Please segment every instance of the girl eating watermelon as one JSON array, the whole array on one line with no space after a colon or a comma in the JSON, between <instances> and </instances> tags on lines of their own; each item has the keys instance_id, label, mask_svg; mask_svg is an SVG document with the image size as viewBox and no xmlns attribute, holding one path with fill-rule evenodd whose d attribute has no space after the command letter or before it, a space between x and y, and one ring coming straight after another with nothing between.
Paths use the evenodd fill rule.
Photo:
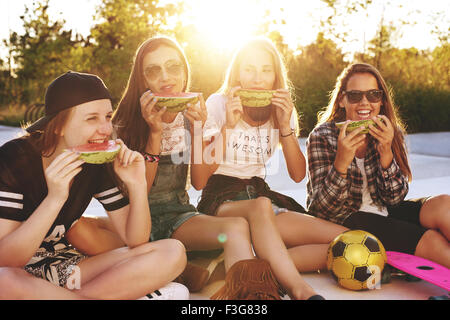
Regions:
<instances>
[{"instance_id":1,"label":"girl eating watermelon","mask_svg":"<svg viewBox=\"0 0 450 320\"><path fill-rule=\"evenodd\" d=\"M184 247L179 241L170 240L148 243L151 223L146 191L145 168L143 155L129 149L121 140L109 141L112 131L112 110L111 97L102 80L95 75L73 72L68 72L55 79L48 87L45 98L45 116L27 128L29 135L7 142L0 149L0 298L7 299L137 299L165 285L181 273L186 263ZM64 234L79 219L91 201L95 197L102 203L125 247L100 254L94 257L88 257L68 243ZM117 153L110 171L103 162L112 159L111 153ZM113 145L112 150L104 149L104 145ZM91 153L92 149L103 152ZM166 267L160 268L162 262Z\"/></svg>"},{"instance_id":2,"label":"girl eating watermelon","mask_svg":"<svg viewBox=\"0 0 450 320\"><path fill-rule=\"evenodd\" d=\"M386 250L403 252L417 255L450 267L450 195L444 195L405 200L412 175L408 162L404 136L404 127L385 81L379 71L371 65L360 63L347 66L338 78L328 106L320 116L318 125L310 134L307 142L308 162L307 204L309 212L317 216L345 226L352 229L362 229L375 235L383 244ZM347 129L356 122L369 122L368 129L363 126L350 131ZM344 121L344 125L339 129L336 124Z\"/></svg>"}]
</instances>

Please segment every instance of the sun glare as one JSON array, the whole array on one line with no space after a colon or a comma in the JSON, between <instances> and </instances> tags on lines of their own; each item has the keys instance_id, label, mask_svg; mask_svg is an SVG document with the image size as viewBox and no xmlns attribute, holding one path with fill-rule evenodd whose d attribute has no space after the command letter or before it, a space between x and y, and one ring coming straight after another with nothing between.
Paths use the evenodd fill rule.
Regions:
<instances>
[{"instance_id":1,"label":"sun glare","mask_svg":"<svg viewBox=\"0 0 450 320\"><path fill-rule=\"evenodd\" d=\"M183 20L184 23L193 24L200 36L204 38L204 42L219 49L231 50L237 47L250 38L260 34L262 30L258 30L263 24L270 23L267 31L276 30L280 32L286 43L295 51L299 45L305 45L314 41L318 31L317 15L323 14L323 5L305 0L292 1L288 0L279 1L263 0L230 0L226 1L204 0L185 1L187 12Z\"/></svg>"},{"instance_id":2,"label":"sun glare","mask_svg":"<svg viewBox=\"0 0 450 320\"><path fill-rule=\"evenodd\" d=\"M256 35L257 27L264 13L258 5L258 0L250 1L235 0L221 1L195 0L186 3L190 8L190 13L186 20L193 24L205 42L217 48L227 50L231 50L237 47L250 38Z\"/></svg>"}]
</instances>

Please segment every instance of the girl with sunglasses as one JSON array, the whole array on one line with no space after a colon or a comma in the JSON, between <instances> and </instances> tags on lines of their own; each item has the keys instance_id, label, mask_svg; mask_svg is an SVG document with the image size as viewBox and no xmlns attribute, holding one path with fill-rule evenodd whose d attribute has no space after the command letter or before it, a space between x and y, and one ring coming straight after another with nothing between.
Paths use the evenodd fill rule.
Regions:
<instances>
[{"instance_id":1,"label":"girl with sunglasses","mask_svg":"<svg viewBox=\"0 0 450 320\"><path fill-rule=\"evenodd\" d=\"M444 195L417 199L403 200L408 192L408 183L412 177L408 162L404 136L404 127L398 115L397 110L386 84L378 70L371 65L359 63L348 66L338 78L328 106L319 116L318 126L310 133L307 142L308 168L307 197L307 208L310 213L351 229L360 229L368 231L378 237L387 250L403 252L420 256L450 267L450 195ZM350 132L346 130L351 121L372 119L376 125L370 124L368 133L362 133L364 126ZM335 123L346 121L340 130Z\"/></svg>"}]
</instances>

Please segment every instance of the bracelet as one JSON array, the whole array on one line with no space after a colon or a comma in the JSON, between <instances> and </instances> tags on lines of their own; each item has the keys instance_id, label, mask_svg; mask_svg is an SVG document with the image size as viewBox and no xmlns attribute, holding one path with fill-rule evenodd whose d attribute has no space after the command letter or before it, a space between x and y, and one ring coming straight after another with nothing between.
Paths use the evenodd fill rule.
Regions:
<instances>
[{"instance_id":1,"label":"bracelet","mask_svg":"<svg viewBox=\"0 0 450 320\"><path fill-rule=\"evenodd\" d=\"M160 155L153 155L146 152L142 152L142 154L144 158L145 161L150 162L156 162L156 163L160 161Z\"/></svg>"},{"instance_id":2,"label":"bracelet","mask_svg":"<svg viewBox=\"0 0 450 320\"><path fill-rule=\"evenodd\" d=\"M281 130L280 132L280 135L282 138L287 137L293 135L294 131L295 130L291 130L291 132L289 134L285 135L281 134Z\"/></svg>"}]
</instances>

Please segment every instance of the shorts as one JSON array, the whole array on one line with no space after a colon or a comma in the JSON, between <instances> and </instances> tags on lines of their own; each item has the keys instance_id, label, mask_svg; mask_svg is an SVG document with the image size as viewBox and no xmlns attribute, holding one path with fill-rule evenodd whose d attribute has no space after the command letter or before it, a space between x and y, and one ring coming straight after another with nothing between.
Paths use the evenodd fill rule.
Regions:
<instances>
[{"instance_id":1,"label":"shorts","mask_svg":"<svg viewBox=\"0 0 450 320\"><path fill-rule=\"evenodd\" d=\"M186 212L181 214L175 213L167 213L163 215L152 215L152 225L151 236L150 240L154 241L171 238L172 234L185 222L191 218L201 213L194 211L192 212Z\"/></svg>"},{"instance_id":2,"label":"shorts","mask_svg":"<svg viewBox=\"0 0 450 320\"><path fill-rule=\"evenodd\" d=\"M350 229L360 229L373 234L379 239L387 251L396 251L410 254L414 254L418 243L427 229L420 225L420 210L423 204L428 198L413 199L406 200L395 206L387 207L388 213L387 217L372 213L362 212L357 212L350 215L345 221L343 225Z\"/></svg>"},{"instance_id":3,"label":"shorts","mask_svg":"<svg viewBox=\"0 0 450 320\"><path fill-rule=\"evenodd\" d=\"M237 194L233 199L229 200L225 200L224 203L229 202L231 202L243 200L250 200L258 198L258 194L254 191L254 187L251 185L247 185L246 187L246 191L242 191ZM281 208L275 204L273 200L271 200L272 206L273 212L274 210L275 215L277 215L281 213L289 211L289 210L285 208Z\"/></svg>"},{"instance_id":4,"label":"shorts","mask_svg":"<svg viewBox=\"0 0 450 320\"><path fill-rule=\"evenodd\" d=\"M150 206L152 226L150 241L154 241L171 238L172 234L186 221L195 216L200 214L195 208L195 207L187 203L181 203L177 199Z\"/></svg>"},{"instance_id":5,"label":"shorts","mask_svg":"<svg viewBox=\"0 0 450 320\"><path fill-rule=\"evenodd\" d=\"M46 280L58 286L65 287L68 279L73 272L73 268L79 264L86 256L75 249L70 245L66 246L66 247L52 251L38 251L32 258L24 268L24 270L36 277Z\"/></svg>"}]
</instances>

